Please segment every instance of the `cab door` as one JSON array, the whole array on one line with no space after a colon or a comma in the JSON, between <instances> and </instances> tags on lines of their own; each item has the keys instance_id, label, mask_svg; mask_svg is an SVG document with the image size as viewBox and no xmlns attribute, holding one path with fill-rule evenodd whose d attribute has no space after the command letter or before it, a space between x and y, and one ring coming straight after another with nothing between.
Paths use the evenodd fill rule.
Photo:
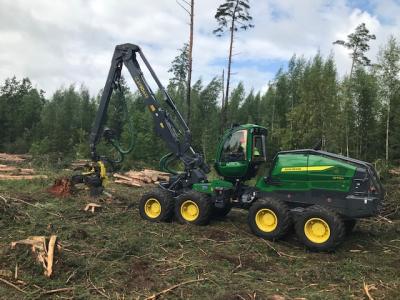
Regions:
<instances>
[{"instance_id":1,"label":"cab door","mask_svg":"<svg viewBox=\"0 0 400 300\"><path fill-rule=\"evenodd\" d=\"M225 141L222 147L220 158L218 162L216 162L216 169L219 174L224 177L242 177L246 175L249 164L247 160L247 151L248 129L242 129L233 132Z\"/></svg>"}]
</instances>

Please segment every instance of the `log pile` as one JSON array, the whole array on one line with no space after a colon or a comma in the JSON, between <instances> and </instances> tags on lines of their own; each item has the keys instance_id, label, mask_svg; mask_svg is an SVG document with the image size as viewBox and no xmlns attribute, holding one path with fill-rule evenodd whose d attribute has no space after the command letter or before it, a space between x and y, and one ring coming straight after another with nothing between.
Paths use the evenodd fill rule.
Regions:
<instances>
[{"instance_id":1,"label":"log pile","mask_svg":"<svg viewBox=\"0 0 400 300\"><path fill-rule=\"evenodd\" d=\"M28 158L28 155L9 154L7 153L0 153L0 161L18 162L22 162L25 161L26 158Z\"/></svg>"},{"instance_id":2,"label":"log pile","mask_svg":"<svg viewBox=\"0 0 400 300\"><path fill-rule=\"evenodd\" d=\"M126 172L122 174L116 173L112 175L115 177L114 183L121 184L134 187L140 187L144 186L148 184L157 184L161 181L168 181L171 174L155 170L147 169L142 170L144 171L132 171Z\"/></svg>"},{"instance_id":3,"label":"log pile","mask_svg":"<svg viewBox=\"0 0 400 300\"><path fill-rule=\"evenodd\" d=\"M48 177L45 175L35 175L35 171L34 169L26 168L20 168L13 166L8 165L0 164L0 180L28 180L46 178Z\"/></svg>"},{"instance_id":4,"label":"log pile","mask_svg":"<svg viewBox=\"0 0 400 300\"><path fill-rule=\"evenodd\" d=\"M91 160L87 159L80 159L73 161L71 164L72 169L79 169L83 168L87 165L90 165L91 164Z\"/></svg>"}]
</instances>

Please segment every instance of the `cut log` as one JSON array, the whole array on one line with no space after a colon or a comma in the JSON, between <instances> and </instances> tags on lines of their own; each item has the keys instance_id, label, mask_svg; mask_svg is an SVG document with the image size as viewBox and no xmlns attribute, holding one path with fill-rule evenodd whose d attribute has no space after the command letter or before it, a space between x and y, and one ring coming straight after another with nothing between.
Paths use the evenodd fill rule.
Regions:
<instances>
[{"instance_id":1,"label":"cut log","mask_svg":"<svg viewBox=\"0 0 400 300\"><path fill-rule=\"evenodd\" d=\"M127 176L122 175L117 173L113 174L114 177L128 181L132 181L130 180L133 179Z\"/></svg>"},{"instance_id":2,"label":"cut log","mask_svg":"<svg viewBox=\"0 0 400 300\"><path fill-rule=\"evenodd\" d=\"M170 174L170 173L159 171L158 170L144 169L143 172L157 173L159 175L169 176Z\"/></svg>"},{"instance_id":3,"label":"cut log","mask_svg":"<svg viewBox=\"0 0 400 300\"><path fill-rule=\"evenodd\" d=\"M0 160L4 161L21 162L25 160L26 156L24 155L20 155L4 153L0 153Z\"/></svg>"},{"instance_id":4,"label":"cut log","mask_svg":"<svg viewBox=\"0 0 400 300\"><path fill-rule=\"evenodd\" d=\"M158 179L162 181L169 181L169 178L171 177L164 175L158 175Z\"/></svg>"},{"instance_id":5,"label":"cut log","mask_svg":"<svg viewBox=\"0 0 400 300\"><path fill-rule=\"evenodd\" d=\"M13 172L19 170L16 167L4 165L0 165L0 172Z\"/></svg>"},{"instance_id":6,"label":"cut log","mask_svg":"<svg viewBox=\"0 0 400 300\"><path fill-rule=\"evenodd\" d=\"M31 175L35 173L36 172L32 169L22 168L13 167L15 166L0 165L0 172L3 173L9 173L12 175Z\"/></svg>"},{"instance_id":7,"label":"cut log","mask_svg":"<svg viewBox=\"0 0 400 300\"><path fill-rule=\"evenodd\" d=\"M45 175L6 175L0 174L0 180L25 180L42 179L46 179L49 177Z\"/></svg>"},{"instance_id":8,"label":"cut log","mask_svg":"<svg viewBox=\"0 0 400 300\"><path fill-rule=\"evenodd\" d=\"M142 187L142 185L136 181L130 180L132 181L122 180L115 180L115 183L118 183L130 186L138 187Z\"/></svg>"}]
</instances>

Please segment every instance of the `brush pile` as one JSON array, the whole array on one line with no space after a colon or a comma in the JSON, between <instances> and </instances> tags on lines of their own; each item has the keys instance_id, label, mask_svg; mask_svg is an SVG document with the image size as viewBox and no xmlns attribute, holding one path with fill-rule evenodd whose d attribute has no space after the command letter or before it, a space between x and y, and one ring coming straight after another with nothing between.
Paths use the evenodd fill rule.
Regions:
<instances>
[{"instance_id":1,"label":"brush pile","mask_svg":"<svg viewBox=\"0 0 400 300\"><path fill-rule=\"evenodd\" d=\"M115 183L130 186L136 187L140 187L144 186L148 184L157 184L161 181L168 181L171 174L155 170L147 169L142 170L144 171L132 171L126 172L122 174L116 173L112 176L116 178L114 181Z\"/></svg>"}]
</instances>

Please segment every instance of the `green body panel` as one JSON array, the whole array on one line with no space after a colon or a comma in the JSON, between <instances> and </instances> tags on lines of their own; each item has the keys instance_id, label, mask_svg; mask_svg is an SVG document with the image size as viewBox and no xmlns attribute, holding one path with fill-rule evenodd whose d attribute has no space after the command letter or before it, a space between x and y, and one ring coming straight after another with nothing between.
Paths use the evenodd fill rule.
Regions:
<instances>
[{"instance_id":1,"label":"green body panel","mask_svg":"<svg viewBox=\"0 0 400 300\"><path fill-rule=\"evenodd\" d=\"M223 180L217 179L207 183L199 183L193 184L192 189L202 193L212 194L214 191L214 189L218 187L223 188L229 188L227 189L233 188L233 184L231 182Z\"/></svg>"},{"instance_id":2,"label":"green body panel","mask_svg":"<svg viewBox=\"0 0 400 300\"><path fill-rule=\"evenodd\" d=\"M247 172L248 168L248 164L249 165L247 161L238 161L236 162L220 162L218 166L218 169L221 174L225 177L240 177L244 176Z\"/></svg>"},{"instance_id":3,"label":"green body panel","mask_svg":"<svg viewBox=\"0 0 400 300\"><path fill-rule=\"evenodd\" d=\"M324 190L342 192L349 192L356 169L354 165L327 157L313 154L294 154L281 154L277 156L274 166L270 174L270 178L273 182L277 182L280 184L267 184L263 178L258 179L256 186L260 191L270 192L279 191L297 191Z\"/></svg>"}]
</instances>

